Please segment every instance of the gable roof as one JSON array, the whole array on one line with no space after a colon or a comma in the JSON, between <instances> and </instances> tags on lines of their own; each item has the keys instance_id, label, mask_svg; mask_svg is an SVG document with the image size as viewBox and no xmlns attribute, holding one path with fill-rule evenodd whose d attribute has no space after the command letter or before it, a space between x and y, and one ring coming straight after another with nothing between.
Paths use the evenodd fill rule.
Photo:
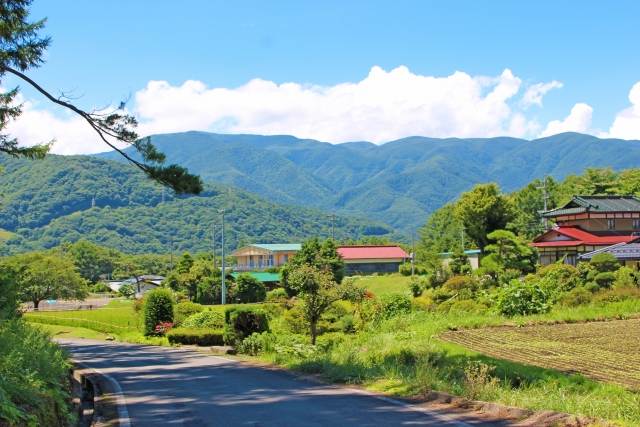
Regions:
<instances>
[{"instance_id":1,"label":"gable roof","mask_svg":"<svg viewBox=\"0 0 640 427\"><path fill-rule=\"evenodd\" d=\"M301 248L301 244L250 244L249 246L258 248L273 252L294 251L299 251Z\"/></svg>"},{"instance_id":2,"label":"gable roof","mask_svg":"<svg viewBox=\"0 0 640 427\"><path fill-rule=\"evenodd\" d=\"M580 214L589 212L594 213L631 212L640 212L640 199L634 196L574 196L571 201L561 207L545 212L541 212L541 216L547 218L555 218L560 216Z\"/></svg>"},{"instance_id":3,"label":"gable roof","mask_svg":"<svg viewBox=\"0 0 640 427\"><path fill-rule=\"evenodd\" d=\"M357 246L340 246L336 249L344 260L362 259L387 259L410 258L410 255L405 252L402 248L394 245L361 245Z\"/></svg>"},{"instance_id":4,"label":"gable roof","mask_svg":"<svg viewBox=\"0 0 640 427\"><path fill-rule=\"evenodd\" d=\"M640 238L634 235L635 239L629 242L620 243L604 248L585 254L579 256L580 259L585 259L590 260L596 255L600 253L607 252L613 255L618 259L640 259Z\"/></svg>"},{"instance_id":5,"label":"gable roof","mask_svg":"<svg viewBox=\"0 0 640 427\"><path fill-rule=\"evenodd\" d=\"M636 235L622 235L618 234L598 235L583 230L576 226L557 226L538 237L533 240L534 247L564 247L584 245L611 245L631 241L639 237ZM565 237L565 240L560 240L548 241L547 238L552 237L561 237Z\"/></svg>"}]
</instances>

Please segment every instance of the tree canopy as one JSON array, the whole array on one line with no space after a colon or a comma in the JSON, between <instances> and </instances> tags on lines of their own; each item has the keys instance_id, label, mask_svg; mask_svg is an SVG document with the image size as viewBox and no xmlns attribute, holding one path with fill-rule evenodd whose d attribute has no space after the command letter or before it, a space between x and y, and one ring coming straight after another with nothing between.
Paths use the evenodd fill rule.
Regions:
<instances>
[{"instance_id":1,"label":"tree canopy","mask_svg":"<svg viewBox=\"0 0 640 427\"><path fill-rule=\"evenodd\" d=\"M29 21L29 8L33 0L0 0L0 81L8 72L30 85L52 102L69 110L85 119L101 140L141 170L151 179L174 190L176 194L198 194L204 189L200 177L189 173L186 168L174 164L164 167L165 156L156 149L149 137L141 138L134 130L138 124L137 118L125 112L126 102L121 102L117 107L86 112L71 104L69 94L61 93L59 97L54 96L29 77L25 73L44 64L43 55L52 42L49 36L40 36L39 32L44 29L46 19L35 21ZM20 145L18 140L6 134L0 134L0 151L15 157L22 157L30 159L44 159L55 141L28 146ZM7 125L22 114L22 104L15 105L20 88L16 87L0 95L0 131L6 130ZM141 155L142 161L136 160L118 147L122 142Z\"/></svg>"}]
</instances>

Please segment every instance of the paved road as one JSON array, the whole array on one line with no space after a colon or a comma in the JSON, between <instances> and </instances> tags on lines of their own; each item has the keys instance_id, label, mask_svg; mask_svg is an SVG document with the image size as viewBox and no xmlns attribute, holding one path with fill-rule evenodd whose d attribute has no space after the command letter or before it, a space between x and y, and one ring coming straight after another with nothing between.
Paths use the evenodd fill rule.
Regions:
<instances>
[{"instance_id":1,"label":"paved road","mask_svg":"<svg viewBox=\"0 0 640 427\"><path fill-rule=\"evenodd\" d=\"M161 348L79 339L58 339L74 353L74 358L113 377L120 384L126 401L132 427L153 426L186 426L193 427L216 426L243 426L260 427L283 426L309 427L358 426L461 426L469 425L478 427L507 426L504 422L474 419L460 414L442 414L464 422L451 422L417 410L401 406L345 388L328 386L305 380L287 372L257 368L236 360L202 354L187 350Z\"/></svg>"}]
</instances>

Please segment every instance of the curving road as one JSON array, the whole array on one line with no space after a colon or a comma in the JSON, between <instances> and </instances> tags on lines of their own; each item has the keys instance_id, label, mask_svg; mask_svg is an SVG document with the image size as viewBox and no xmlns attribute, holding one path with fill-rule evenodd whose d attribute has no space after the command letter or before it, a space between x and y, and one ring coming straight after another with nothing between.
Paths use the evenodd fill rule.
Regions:
<instances>
[{"instance_id":1,"label":"curving road","mask_svg":"<svg viewBox=\"0 0 640 427\"><path fill-rule=\"evenodd\" d=\"M470 427L509 426L508 422L501 420L476 419L468 415L457 413L440 413L428 408L402 406L391 400L364 394L357 390L314 383L287 372L254 367L237 360L203 354L183 349L172 349L80 339L57 339L60 343L72 351L75 359L114 378L122 388L132 427L186 426L193 427L218 426L243 426L260 427L283 426L309 427L358 426L443 426Z\"/></svg>"}]
</instances>

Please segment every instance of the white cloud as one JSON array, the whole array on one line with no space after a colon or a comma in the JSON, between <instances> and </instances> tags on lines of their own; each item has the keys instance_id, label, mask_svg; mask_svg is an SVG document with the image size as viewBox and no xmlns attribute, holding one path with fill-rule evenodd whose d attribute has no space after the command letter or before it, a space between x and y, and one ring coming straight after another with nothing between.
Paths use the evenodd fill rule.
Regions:
<instances>
[{"instance_id":1,"label":"white cloud","mask_svg":"<svg viewBox=\"0 0 640 427\"><path fill-rule=\"evenodd\" d=\"M64 118L57 117L50 111L37 108L39 105L29 101L25 101L20 93L16 98L16 103L23 103L22 112L18 119L7 126L7 133L13 137L17 137L20 145L34 145L40 143L47 143L55 139L51 152L57 154L88 154L109 151L109 147L100 140L97 134L84 119L70 112L65 112Z\"/></svg>"},{"instance_id":2,"label":"white cloud","mask_svg":"<svg viewBox=\"0 0 640 427\"><path fill-rule=\"evenodd\" d=\"M562 88L563 84L554 80L549 83L539 83L528 87L520 103L525 109L534 104L537 104L538 106L542 106L542 97L550 90L556 88Z\"/></svg>"},{"instance_id":3,"label":"white cloud","mask_svg":"<svg viewBox=\"0 0 640 427\"><path fill-rule=\"evenodd\" d=\"M412 135L423 135L435 137L482 137L504 135L522 136L534 125L513 112L508 102L519 90L522 81L507 69L498 78L472 77L462 71L443 78L412 74L406 67L399 67L389 72L374 66L365 79L357 83L345 83L327 87L289 83L279 85L257 78L236 89L217 88L209 89L199 81L188 81L178 88L161 81L150 81L145 89L135 93L136 109L141 118L141 132L146 134L193 130L208 130L233 133L289 134L337 143L356 140L367 140L380 143Z\"/></svg>"},{"instance_id":4,"label":"white cloud","mask_svg":"<svg viewBox=\"0 0 640 427\"><path fill-rule=\"evenodd\" d=\"M630 91L629 98L633 106L624 110L617 114L613 124L607 134L603 135L611 138L630 139L640 139L640 82L634 85Z\"/></svg>"},{"instance_id":5,"label":"white cloud","mask_svg":"<svg viewBox=\"0 0 640 427\"><path fill-rule=\"evenodd\" d=\"M576 132L588 134L594 132L591 128L593 108L586 104L582 103L577 103L572 109L570 115L562 121L558 120L552 121L548 124L547 128L540 134L540 137L545 137L565 132Z\"/></svg>"},{"instance_id":6,"label":"white cloud","mask_svg":"<svg viewBox=\"0 0 640 427\"><path fill-rule=\"evenodd\" d=\"M404 66L388 71L374 66L367 77L356 83L344 83L329 87L294 83L277 84L270 81L255 79L237 88L209 88L202 82L190 80L177 87L163 81L150 81L145 88L136 93L132 109L140 118L139 134L144 135L194 130L211 131L225 133L286 134L336 143L358 140L366 140L379 143L414 135L437 137L489 137L506 135L517 137L530 136L539 130L538 122L528 119L513 106L519 104L514 98L521 89L522 81L507 68L500 76L472 76L463 72L456 72L445 78L413 74ZM8 128L25 145L57 139L53 152L63 154L89 154L109 149L83 120L69 113L62 118L27 102L22 116ZM531 86L525 95L527 102L539 104L547 91L562 84L554 82Z\"/></svg>"}]
</instances>

